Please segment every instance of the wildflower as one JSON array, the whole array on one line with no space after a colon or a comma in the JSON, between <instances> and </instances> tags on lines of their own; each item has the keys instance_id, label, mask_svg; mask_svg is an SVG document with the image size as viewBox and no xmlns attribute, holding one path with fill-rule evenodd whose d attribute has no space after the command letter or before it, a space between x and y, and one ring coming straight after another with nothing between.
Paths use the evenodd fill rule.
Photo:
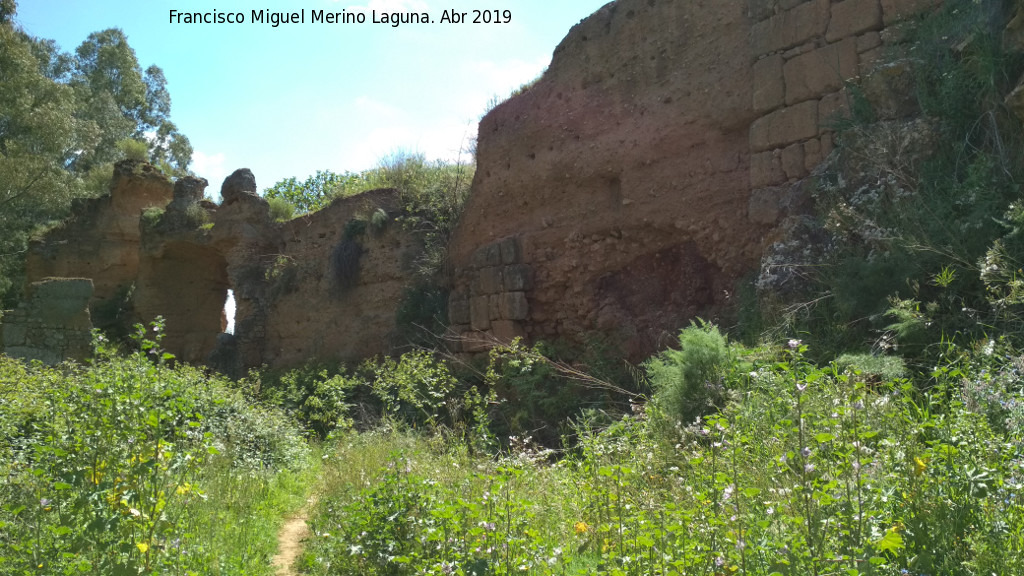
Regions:
<instances>
[{"instance_id":1,"label":"wildflower","mask_svg":"<svg viewBox=\"0 0 1024 576\"><path fill-rule=\"evenodd\" d=\"M48 509L52 501L46 498L42 498L41 500L40 498L40 506L44 508L44 509Z\"/></svg>"},{"instance_id":2,"label":"wildflower","mask_svg":"<svg viewBox=\"0 0 1024 576\"><path fill-rule=\"evenodd\" d=\"M801 340L797 339L789 339L787 346L792 350L796 350L797 349L801 346L802 342Z\"/></svg>"},{"instance_id":3,"label":"wildflower","mask_svg":"<svg viewBox=\"0 0 1024 576\"><path fill-rule=\"evenodd\" d=\"M926 470L927 466L925 462L919 457L914 457L914 474L919 476Z\"/></svg>"},{"instance_id":4,"label":"wildflower","mask_svg":"<svg viewBox=\"0 0 1024 576\"><path fill-rule=\"evenodd\" d=\"M808 384L804 383L797 383L796 388L798 393L803 393L806 389Z\"/></svg>"},{"instance_id":5,"label":"wildflower","mask_svg":"<svg viewBox=\"0 0 1024 576\"><path fill-rule=\"evenodd\" d=\"M816 468L814 464L810 463L809 463L804 466L804 469L805 473L812 473L815 469Z\"/></svg>"},{"instance_id":6,"label":"wildflower","mask_svg":"<svg viewBox=\"0 0 1024 576\"><path fill-rule=\"evenodd\" d=\"M859 411L864 409L864 404L862 400L859 400L852 405L854 409Z\"/></svg>"},{"instance_id":7,"label":"wildflower","mask_svg":"<svg viewBox=\"0 0 1024 576\"><path fill-rule=\"evenodd\" d=\"M804 447L801 451L801 457L806 458L810 457L811 453L811 449L808 447Z\"/></svg>"},{"instance_id":8,"label":"wildflower","mask_svg":"<svg viewBox=\"0 0 1024 576\"><path fill-rule=\"evenodd\" d=\"M730 484L723 490L722 501L728 501L731 497L733 493L734 489L734 485Z\"/></svg>"},{"instance_id":9,"label":"wildflower","mask_svg":"<svg viewBox=\"0 0 1024 576\"><path fill-rule=\"evenodd\" d=\"M147 552L149 548L149 544L145 542L140 542L136 544L136 545L140 552L144 554L147 553Z\"/></svg>"},{"instance_id":10,"label":"wildflower","mask_svg":"<svg viewBox=\"0 0 1024 576\"><path fill-rule=\"evenodd\" d=\"M585 534L586 532L590 531L590 527L587 523L583 521L579 521L574 524L574 530L577 535Z\"/></svg>"}]
</instances>

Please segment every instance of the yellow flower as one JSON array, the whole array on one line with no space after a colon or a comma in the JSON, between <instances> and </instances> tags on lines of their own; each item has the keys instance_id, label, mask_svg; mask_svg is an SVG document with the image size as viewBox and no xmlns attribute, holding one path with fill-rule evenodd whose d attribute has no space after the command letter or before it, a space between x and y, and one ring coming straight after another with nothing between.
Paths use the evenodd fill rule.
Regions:
<instances>
[{"instance_id":1,"label":"yellow flower","mask_svg":"<svg viewBox=\"0 0 1024 576\"><path fill-rule=\"evenodd\" d=\"M188 482L182 485L179 485L176 489L176 495L183 495L187 493L191 490L191 486Z\"/></svg>"},{"instance_id":2,"label":"yellow flower","mask_svg":"<svg viewBox=\"0 0 1024 576\"><path fill-rule=\"evenodd\" d=\"M579 521L574 524L574 530L577 535L583 534L590 531L590 527L587 523L583 521Z\"/></svg>"},{"instance_id":3,"label":"yellow flower","mask_svg":"<svg viewBox=\"0 0 1024 576\"><path fill-rule=\"evenodd\" d=\"M136 544L141 553L145 554L148 550L149 548L149 544L144 542L141 542Z\"/></svg>"},{"instance_id":4,"label":"yellow flower","mask_svg":"<svg viewBox=\"0 0 1024 576\"><path fill-rule=\"evenodd\" d=\"M921 475L925 471L927 467L926 462L919 457L914 457L914 475Z\"/></svg>"}]
</instances>

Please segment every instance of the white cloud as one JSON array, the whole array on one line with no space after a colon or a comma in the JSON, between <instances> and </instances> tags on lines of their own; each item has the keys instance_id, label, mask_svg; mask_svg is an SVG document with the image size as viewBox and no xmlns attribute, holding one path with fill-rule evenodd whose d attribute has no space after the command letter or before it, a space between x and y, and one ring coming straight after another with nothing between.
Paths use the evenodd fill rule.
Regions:
<instances>
[{"instance_id":1,"label":"white cloud","mask_svg":"<svg viewBox=\"0 0 1024 576\"><path fill-rule=\"evenodd\" d=\"M191 169L198 177L206 178L209 183L207 190L207 194L219 200L219 193L221 185L230 172L226 165L226 161L224 153L219 153L208 155L198 150L193 152Z\"/></svg>"}]
</instances>

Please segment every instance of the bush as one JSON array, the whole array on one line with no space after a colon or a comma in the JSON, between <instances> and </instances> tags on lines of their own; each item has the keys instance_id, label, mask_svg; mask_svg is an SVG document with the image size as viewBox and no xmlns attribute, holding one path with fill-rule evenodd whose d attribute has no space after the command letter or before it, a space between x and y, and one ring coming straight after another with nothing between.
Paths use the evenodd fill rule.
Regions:
<instances>
[{"instance_id":1,"label":"bush","mask_svg":"<svg viewBox=\"0 0 1024 576\"><path fill-rule=\"evenodd\" d=\"M143 162L147 162L149 158L148 143L139 140L131 139L125 139L117 142L116 147L123 159L132 160Z\"/></svg>"},{"instance_id":2,"label":"bush","mask_svg":"<svg viewBox=\"0 0 1024 576\"><path fill-rule=\"evenodd\" d=\"M683 329L679 335L680 350L668 349L647 361L646 368L654 393L652 404L657 414L671 424L689 424L696 418L722 406L726 399L725 374L734 360L725 338L716 326L703 322Z\"/></svg>"},{"instance_id":3,"label":"bush","mask_svg":"<svg viewBox=\"0 0 1024 576\"><path fill-rule=\"evenodd\" d=\"M270 216L274 221L283 222L290 220L295 216L296 206L284 198L276 196L272 196L267 198L269 206L269 212Z\"/></svg>"}]
</instances>

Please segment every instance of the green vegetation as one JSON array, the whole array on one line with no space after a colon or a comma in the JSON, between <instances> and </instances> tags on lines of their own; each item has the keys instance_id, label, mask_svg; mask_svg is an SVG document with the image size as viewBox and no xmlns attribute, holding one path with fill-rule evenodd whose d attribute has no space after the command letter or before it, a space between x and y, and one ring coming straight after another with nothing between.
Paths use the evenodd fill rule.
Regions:
<instances>
[{"instance_id":1,"label":"green vegetation","mask_svg":"<svg viewBox=\"0 0 1024 576\"><path fill-rule=\"evenodd\" d=\"M1020 343L1020 301L1014 287L1024 255L1024 246L1019 243L1021 162L1024 140L1021 122L1003 102L1024 70L1024 55L1005 52L1001 42L1003 21L996 3L946 2L943 9L908 32L907 55L888 72L906 70L911 109L920 109L918 117L880 120L861 90L854 90L855 117L840 127L838 157L816 184L817 221L806 234L819 240L803 244L829 247L820 259L801 262L800 256L772 261L765 269L780 270L795 262L805 288L801 294L788 294L773 307L756 301L765 329L806 336L817 359L824 361L848 351L897 349L910 365L923 369L933 364L948 340L975 341L996 330Z\"/></svg>"},{"instance_id":2,"label":"green vegetation","mask_svg":"<svg viewBox=\"0 0 1024 576\"><path fill-rule=\"evenodd\" d=\"M127 356L108 351L102 338L98 339L97 359L92 365L45 368L0 357L0 523L0 574L270 574L266 559L275 550L280 515L299 506L310 466L309 450L294 425L277 409L250 405L229 382L208 377L201 371L184 365L173 369L166 364L171 358L158 349L162 324L156 323L151 340L140 326L135 335L139 350Z\"/></svg>"},{"instance_id":3,"label":"green vegetation","mask_svg":"<svg viewBox=\"0 0 1024 576\"><path fill-rule=\"evenodd\" d=\"M918 104L928 119L878 121L865 98L839 137L839 162L817 184L818 228L830 247L801 291L759 301L753 292L741 294L743 324L732 332L702 321L680 330L676 347L656 353L638 368L620 363L596 336L581 346L514 341L474 360L446 355L432 339L399 334L419 347L352 366L310 366L279 373L255 371L235 383L178 363L160 350L161 323L134 331L135 351L116 353L99 337L94 362L46 368L0 357L0 574L268 574L281 520L314 494L310 537L295 568L308 575L619 575L920 576L1024 573L1024 260L1020 121L1006 111L1002 99L1024 66L995 40L993 13L983 3L953 2L914 31ZM363 244L396 223L424 239L418 277L398 312L400 327L438 333L447 299L439 273L472 176L471 166L427 163L421 156L399 155L360 175L320 173L301 186L292 179L267 191L277 218L321 207L336 197L380 187L397 189L402 210L370 209L349 221L330 259L337 288L353 284ZM0 0L0 31L14 38L1 71L52 95L58 113L74 87L25 70L32 41L10 29L11 0ZM280 255L261 273L278 294L292 289L297 264ZM140 142L122 133L113 148L126 155L143 153ZM38 161L26 156L21 164L0 162L0 176ZM161 210L143 213L144 226L160 223Z\"/></svg>"},{"instance_id":4,"label":"green vegetation","mask_svg":"<svg viewBox=\"0 0 1024 576\"><path fill-rule=\"evenodd\" d=\"M193 152L189 143L170 120L170 98L161 68L152 65L143 72L122 30L110 29L91 34L73 54L63 53L53 41L34 37L14 24L16 2L5 0L0 11L0 305L10 307L20 290L23 264L30 233L37 226L67 216L73 198L99 195L107 192L114 162L124 158L147 158L170 174L185 174Z\"/></svg>"}]
</instances>

